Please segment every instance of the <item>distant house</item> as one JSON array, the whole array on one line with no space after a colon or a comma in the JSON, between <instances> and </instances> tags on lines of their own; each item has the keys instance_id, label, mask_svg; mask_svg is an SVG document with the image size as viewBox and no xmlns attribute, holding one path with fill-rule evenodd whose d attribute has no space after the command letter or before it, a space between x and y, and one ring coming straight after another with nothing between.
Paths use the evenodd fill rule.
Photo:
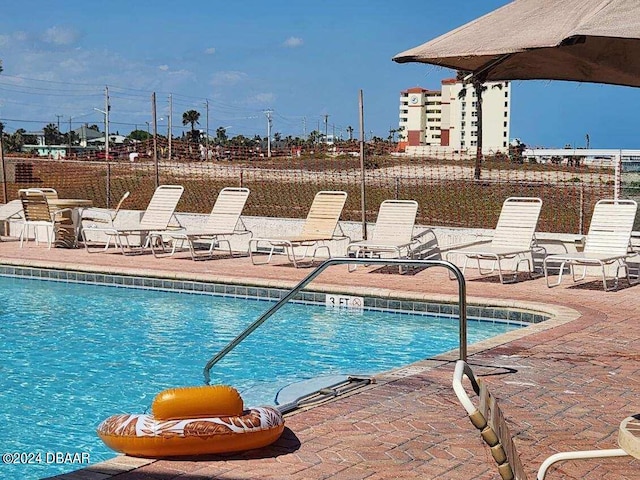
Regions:
<instances>
[{"instance_id":1,"label":"distant house","mask_svg":"<svg viewBox=\"0 0 640 480\"><path fill-rule=\"evenodd\" d=\"M46 145L45 139L45 135L43 130L39 130L41 131L35 131L25 132L24 135L26 137L33 137L36 139L36 143L31 146L42 146Z\"/></svg>"},{"instance_id":2,"label":"distant house","mask_svg":"<svg viewBox=\"0 0 640 480\"><path fill-rule=\"evenodd\" d=\"M46 145L44 131L35 131L31 132L25 132L25 136L33 137L37 140L35 144L24 144L21 149L23 152L34 153L41 157L46 157L56 159L65 158L67 151L67 146L59 145Z\"/></svg>"},{"instance_id":3,"label":"distant house","mask_svg":"<svg viewBox=\"0 0 640 480\"><path fill-rule=\"evenodd\" d=\"M109 134L109 141L110 145L120 145L124 143L128 139L125 136L117 134ZM104 145L104 135L101 134L100 136L87 141L88 145L95 145L97 144Z\"/></svg>"},{"instance_id":4,"label":"distant house","mask_svg":"<svg viewBox=\"0 0 640 480\"><path fill-rule=\"evenodd\" d=\"M104 138L104 133L98 131L90 128L89 129L87 125L83 125L73 131L79 140L79 144L83 147L87 147L90 142L98 138Z\"/></svg>"}]
</instances>

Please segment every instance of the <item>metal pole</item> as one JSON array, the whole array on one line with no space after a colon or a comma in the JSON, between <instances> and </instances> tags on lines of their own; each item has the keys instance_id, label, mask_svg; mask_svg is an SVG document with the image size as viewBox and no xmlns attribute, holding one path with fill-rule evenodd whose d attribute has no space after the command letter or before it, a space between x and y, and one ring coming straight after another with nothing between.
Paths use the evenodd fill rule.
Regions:
<instances>
[{"instance_id":1,"label":"metal pole","mask_svg":"<svg viewBox=\"0 0 640 480\"><path fill-rule=\"evenodd\" d=\"M620 195L621 180L622 164L622 154L620 149L615 158L614 184L614 200L618 200Z\"/></svg>"},{"instance_id":2,"label":"metal pole","mask_svg":"<svg viewBox=\"0 0 640 480\"><path fill-rule=\"evenodd\" d=\"M299 283L275 304L270 308L219 352L208 361L203 370L205 384L210 384L210 370L217 363L290 300L301 290L330 266L337 265L358 263L362 264L405 265L419 266L427 268L438 266L446 268L456 277L458 284L459 330L459 359L467 361L467 324L466 301L466 285L464 277L460 269L455 265L449 262L440 260L385 259L375 258L370 259L364 258L334 258L325 261Z\"/></svg>"},{"instance_id":3,"label":"metal pole","mask_svg":"<svg viewBox=\"0 0 640 480\"><path fill-rule=\"evenodd\" d=\"M107 184L106 201L106 207L110 208L111 191L110 188L110 169L109 146L109 112L110 108L109 99L108 87L105 85L105 159L107 163L107 176L106 180Z\"/></svg>"},{"instance_id":4,"label":"metal pole","mask_svg":"<svg viewBox=\"0 0 640 480\"><path fill-rule=\"evenodd\" d=\"M584 229L584 184L582 183L580 184L579 201L579 232L581 235L585 233L583 231Z\"/></svg>"},{"instance_id":5,"label":"metal pole","mask_svg":"<svg viewBox=\"0 0 640 480\"><path fill-rule=\"evenodd\" d=\"M172 94L169 94L169 106L168 129L168 161L171 162L172 158Z\"/></svg>"},{"instance_id":6,"label":"metal pole","mask_svg":"<svg viewBox=\"0 0 640 480\"><path fill-rule=\"evenodd\" d=\"M153 137L153 157L155 168L155 188L157 189L160 184L159 181L159 168L157 150L157 127L156 104L156 96L154 91L151 96L152 106Z\"/></svg>"},{"instance_id":7,"label":"metal pole","mask_svg":"<svg viewBox=\"0 0 640 480\"><path fill-rule=\"evenodd\" d=\"M267 119L267 138L268 158L271 158L271 129L272 125L271 114L271 110L268 110L264 113L266 113Z\"/></svg>"},{"instance_id":8,"label":"metal pole","mask_svg":"<svg viewBox=\"0 0 640 480\"><path fill-rule=\"evenodd\" d=\"M324 140L325 146L328 142L328 119L329 115L325 113L324 117L325 135Z\"/></svg>"},{"instance_id":9,"label":"metal pole","mask_svg":"<svg viewBox=\"0 0 640 480\"><path fill-rule=\"evenodd\" d=\"M6 170L4 152L3 138L4 134L3 132L3 128L0 127L0 159L2 170L3 192L3 200L5 204L8 203L7 181L6 176Z\"/></svg>"},{"instance_id":10,"label":"metal pole","mask_svg":"<svg viewBox=\"0 0 640 480\"><path fill-rule=\"evenodd\" d=\"M69 131L68 135L69 151L69 156L71 156L72 144L72 117L69 117Z\"/></svg>"},{"instance_id":11,"label":"metal pole","mask_svg":"<svg viewBox=\"0 0 640 480\"><path fill-rule=\"evenodd\" d=\"M360 158L361 180L361 205L362 227L362 236L365 241L367 238L366 209L365 164L365 155L364 144L365 140L364 125L363 96L362 88L359 92L359 112L360 134Z\"/></svg>"},{"instance_id":12,"label":"metal pole","mask_svg":"<svg viewBox=\"0 0 640 480\"><path fill-rule=\"evenodd\" d=\"M206 103L206 125L205 146L206 150L205 153L205 161L209 161L209 103L207 98Z\"/></svg>"}]
</instances>

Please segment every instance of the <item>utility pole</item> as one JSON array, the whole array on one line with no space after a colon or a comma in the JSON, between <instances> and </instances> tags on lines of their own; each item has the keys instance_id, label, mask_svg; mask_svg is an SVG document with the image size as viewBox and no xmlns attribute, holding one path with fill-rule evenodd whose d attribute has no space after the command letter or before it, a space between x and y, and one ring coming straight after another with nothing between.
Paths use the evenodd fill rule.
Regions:
<instances>
[{"instance_id":1,"label":"utility pole","mask_svg":"<svg viewBox=\"0 0 640 480\"><path fill-rule=\"evenodd\" d=\"M304 137L306 141L307 134L306 133L306 117L303 117L303 139Z\"/></svg>"},{"instance_id":2,"label":"utility pole","mask_svg":"<svg viewBox=\"0 0 640 480\"><path fill-rule=\"evenodd\" d=\"M271 116L272 112L272 110L266 110L265 112L267 119L267 146L268 150L267 154L268 158L271 158L271 136L272 120Z\"/></svg>"},{"instance_id":3,"label":"utility pole","mask_svg":"<svg viewBox=\"0 0 640 480\"><path fill-rule=\"evenodd\" d=\"M105 158L108 162L109 158L109 117L110 107L108 87L109 86L105 86Z\"/></svg>"},{"instance_id":4,"label":"utility pole","mask_svg":"<svg viewBox=\"0 0 640 480\"><path fill-rule=\"evenodd\" d=\"M68 137L69 151L69 155L71 155L72 143L72 117L69 117L69 130Z\"/></svg>"},{"instance_id":5,"label":"utility pole","mask_svg":"<svg viewBox=\"0 0 640 480\"><path fill-rule=\"evenodd\" d=\"M328 129L328 121L329 115L327 114L324 115L325 134L324 143L326 144L328 140L328 132L327 127Z\"/></svg>"},{"instance_id":6,"label":"utility pole","mask_svg":"<svg viewBox=\"0 0 640 480\"><path fill-rule=\"evenodd\" d=\"M205 161L208 160L209 154L209 103L207 98L205 103L206 109L206 127L205 144L206 150L205 157Z\"/></svg>"},{"instance_id":7,"label":"utility pole","mask_svg":"<svg viewBox=\"0 0 640 480\"><path fill-rule=\"evenodd\" d=\"M168 129L168 161L171 162L172 158L172 94L169 94L169 106Z\"/></svg>"},{"instance_id":8,"label":"utility pole","mask_svg":"<svg viewBox=\"0 0 640 480\"><path fill-rule=\"evenodd\" d=\"M107 208L110 208L111 193L110 186L110 165L109 142L109 133L110 111L110 106L108 86L105 86L105 152L105 160L107 163L107 195L106 199L107 203Z\"/></svg>"},{"instance_id":9,"label":"utility pole","mask_svg":"<svg viewBox=\"0 0 640 480\"><path fill-rule=\"evenodd\" d=\"M64 116L62 115L55 114L57 115L55 115L57 118L57 124L58 134L60 131L60 118Z\"/></svg>"}]
</instances>

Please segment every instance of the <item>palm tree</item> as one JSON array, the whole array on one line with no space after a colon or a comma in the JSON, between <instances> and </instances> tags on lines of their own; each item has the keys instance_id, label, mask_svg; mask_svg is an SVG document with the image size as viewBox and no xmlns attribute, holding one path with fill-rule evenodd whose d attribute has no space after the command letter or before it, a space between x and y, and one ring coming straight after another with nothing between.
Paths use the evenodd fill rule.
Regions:
<instances>
[{"instance_id":1,"label":"palm tree","mask_svg":"<svg viewBox=\"0 0 640 480\"><path fill-rule=\"evenodd\" d=\"M349 134L349 140L353 140L353 132L354 130L352 126L348 126L346 129L348 134Z\"/></svg>"},{"instance_id":2,"label":"palm tree","mask_svg":"<svg viewBox=\"0 0 640 480\"><path fill-rule=\"evenodd\" d=\"M309 133L308 138L308 142L311 144L315 144L322 143L322 140L324 136L324 134L323 134L317 130L314 130Z\"/></svg>"},{"instance_id":3,"label":"palm tree","mask_svg":"<svg viewBox=\"0 0 640 480\"><path fill-rule=\"evenodd\" d=\"M46 126L43 129L45 140L45 145L55 145L59 143L59 139L60 135L57 125L51 123Z\"/></svg>"},{"instance_id":4,"label":"palm tree","mask_svg":"<svg viewBox=\"0 0 640 480\"><path fill-rule=\"evenodd\" d=\"M223 127L218 127L216 130L216 142L219 144L223 144L227 143L228 137L226 133L226 129Z\"/></svg>"},{"instance_id":5,"label":"palm tree","mask_svg":"<svg viewBox=\"0 0 640 480\"><path fill-rule=\"evenodd\" d=\"M389 134L387 140L391 142L395 142L395 135L398 131L397 129L391 128L390 127Z\"/></svg>"},{"instance_id":6,"label":"palm tree","mask_svg":"<svg viewBox=\"0 0 640 480\"><path fill-rule=\"evenodd\" d=\"M182 122L185 126L189 124L191 125L191 136L193 141L198 141L199 136L196 132L195 127L196 124L199 124L200 113L195 110L189 110L184 112L182 118Z\"/></svg>"},{"instance_id":7,"label":"palm tree","mask_svg":"<svg viewBox=\"0 0 640 480\"><path fill-rule=\"evenodd\" d=\"M477 113L477 140L476 155L474 167L474 179L479 181L481 173L483 138L483 121L482 96L483 92L487 90L487 86L484 84L486 80L486 74L482 76L477 76L473 75L470 80L475 92L477 101L477 105L476 109ZM456 80L463 82L463 86L457 97L461 99L465 97L467 93L465 81L469 78L470 72L462 71L457 71ZM492 88L502 88L503 84L499 83L492 86Z\"/></svg>"}]
</instances>

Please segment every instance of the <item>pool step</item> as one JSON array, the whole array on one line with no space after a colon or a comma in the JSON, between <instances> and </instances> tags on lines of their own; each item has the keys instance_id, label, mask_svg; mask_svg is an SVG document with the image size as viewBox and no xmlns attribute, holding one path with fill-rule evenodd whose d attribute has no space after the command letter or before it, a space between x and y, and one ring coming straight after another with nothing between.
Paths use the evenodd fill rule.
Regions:
<instances>
[{"instance_id":1,"label":"pool step","mask_svg":"<svg viewBox=\"0 0 640 480\"><path fill-rule=\"evenodd\" d=\"M275 400L276 408L283 414L297 409L319 404L376 382L373 377L338 375L332 375L330 376L324 376L293 383L279 390Z\"/></svg>"}]
</instances>

